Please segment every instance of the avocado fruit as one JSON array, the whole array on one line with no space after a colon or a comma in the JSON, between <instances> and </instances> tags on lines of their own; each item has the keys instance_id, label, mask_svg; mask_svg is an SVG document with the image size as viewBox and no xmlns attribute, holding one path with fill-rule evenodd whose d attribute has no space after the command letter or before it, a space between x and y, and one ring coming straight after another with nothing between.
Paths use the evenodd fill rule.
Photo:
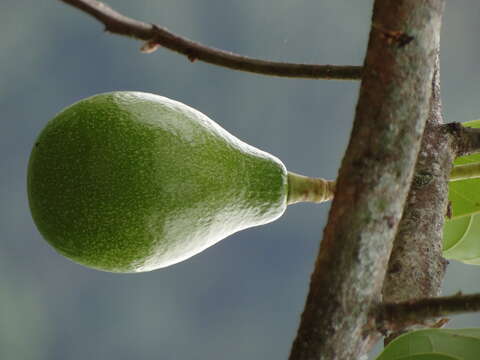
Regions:
<instances>
[{"instance_id":1,"label":"avocado fruit","mask_svg":"<svg viewBox=\"0 0 480 360\"><path fill-rule=\"evenodd\" d=\"M289 174L279 159L239 140L202 113L184 104L161 96L139 92L119 91L96 95L82 100L64 109L49 122L36 140L31 153L28 170L28 198L33 219L41 234L59 253L76 262L92 268L111 272L130 273L149 271L171 265L186 259L202 251L228 236L243 229L271 222L281 216L287 207Z\"/></svg>"}]
</instances>

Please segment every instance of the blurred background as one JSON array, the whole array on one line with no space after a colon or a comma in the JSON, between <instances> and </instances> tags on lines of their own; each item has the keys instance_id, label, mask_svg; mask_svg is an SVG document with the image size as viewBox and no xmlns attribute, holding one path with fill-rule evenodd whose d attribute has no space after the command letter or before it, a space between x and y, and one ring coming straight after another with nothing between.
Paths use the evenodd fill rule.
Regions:
<instances>
[{"instance_id":1,"label":"blurred background","mask_svg":"<svg viewBox=\"0 0 480 360\"><path fill-rule=\"evenodd\" d=\"M289 170L334 179L349 137L358 89L357 82L321 81L272 78L233 71L195 62L163 49L148 55L139 52L140 42L104 33L101 25L86 15L58 1L2 0L0 6L0 106L2 117L0 128L0 354L1 360L112 359L286 359L297 328L307 292L309 279L328 211L328 205L294 205L275 223L241 232L187 261L162 270L134 275L118 275L86 269L61 257L41 238L31 219L26 196L26 168L31 147L40 130L62 108L80 99L97 93L115 90L138 90L156 93L184 102L204 112L237 137L282 159ZM143 0L139 1L109 0L110 6L135 18L164 26L175 32L206 44L247 55L275 60L327 64L358 65L362 63L369 29L372 1L322 0ZM458 0L447 4L442 39L442 91L446 121L463 121L480 118L478 65L480 57L480 1ZM444 294L480 292L480 268L454 263L449 267ZM480 315L471 314L454 318L449 327L480 327Z\"/></svg>"}]
</instances>

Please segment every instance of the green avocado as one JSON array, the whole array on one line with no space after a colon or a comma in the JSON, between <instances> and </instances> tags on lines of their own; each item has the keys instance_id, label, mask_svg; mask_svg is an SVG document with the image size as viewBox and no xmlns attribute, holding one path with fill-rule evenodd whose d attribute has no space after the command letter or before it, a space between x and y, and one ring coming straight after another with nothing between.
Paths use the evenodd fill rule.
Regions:
<instances>
[{"instance_id":1,"label":"green avocado","mask_svg":"<svg viewBox=\"0 0 480 360\"><path fill-rule=\"evenodd\" d=\"M28 172L28 196L33 219L44 238L60 253L78 263L100 270L125 273L148 271L171 265L195 255L229 235L243 229L271 222L283 214L287 205L289 175L280 160L237 139L199 111L181 103L161 96L138 92L113 92L94 96L80 101L62 111L48 123L35 142L30 158Z\"/></svg>"}]
</instances>

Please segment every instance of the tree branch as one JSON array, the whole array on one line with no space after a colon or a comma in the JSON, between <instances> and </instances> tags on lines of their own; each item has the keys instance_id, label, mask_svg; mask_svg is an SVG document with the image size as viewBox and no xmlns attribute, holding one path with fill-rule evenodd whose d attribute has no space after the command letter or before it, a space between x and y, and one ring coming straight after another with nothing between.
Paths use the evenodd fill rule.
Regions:
<instances>
[{"instance_id":1,"label":"tree branch","mask_svg":"<svg viewBox=\"0 0 480 360\"><path fill-rule=\"evenodd\" d=\"M160 26L148 24L122 15L105 4L95 0L60 0L90 15L105 25L105 30L115 34L127 36L146 41L146 44L142 48L146 52L154 51L159 45L186 56L191 61L199 60L208 63L235 70L273 76L303 78L309 79L360 80L362 68L358 66L345 66L301 64L267 61L248 57L206 46L170 32Z\"/></svg>"},{"instance_id":2,"label":"tree branch","mask_svg":"<svg viewBox=\"0 0 480 360\"><path fill-rule=\"evenodd\" d=\"M448 199L448 184L450 172L455 155L452 136L443 130L440 89L440 69L437 50L437 60L435 66L435 75L432 80L432 90L429 116L424 134L412 184L403 215L390 257L389 264L383 287L383 301L389 303L402 302L414 299L438 296L441 291L447 263L442 256L442 247L443 227ZM402 332L392 333L386 340L387 343Z\"/></svg>"},{"instance_id":3,"label":"tree branch","mask_svg":"<svg viewBox=\"0 0 480 360\"><path fill-rule=\"evenodd\" d=\"M355 359L365 353L379 333L365 331L375 319L371 317L370 309L379 299L389 256L407 198L431 101L433 75L437 50L439 43L441 18L445 0L375 0L372 25L354 124L348 148L341 166L336 187L337 191L333 203L310 285L310 290L296 339L293 345L290 360L318 359L323 360Z\"/></svg>"},{"instance_id":4,"label":"tree branch","mask_svg":"<svg viewBox=\"0 0 480 360\"><path fill-rule=\"evenodd\" d=\"M457 123L449 123L444 125L444 130L449 133L454 137L454 144L456 151L456 156L462 156L480 152L480 129L478 128L465 127L461 123Z\"/></svg>"},{"instance_id":5,"label":"tree branch","mask_svg":"<svg viewBox=\"0 0 480 360\"><path fill-rule=\"evenodd\" d=\"M458 294L453 296L419 299L398 303L392 303L382 304L376 309L377 313L377 326L382 332L387 331L397 331L409 326L421 323L423 321L453 315L476 311L480 311L480 294L464 295Z\"/></svg>"}]
</instances>

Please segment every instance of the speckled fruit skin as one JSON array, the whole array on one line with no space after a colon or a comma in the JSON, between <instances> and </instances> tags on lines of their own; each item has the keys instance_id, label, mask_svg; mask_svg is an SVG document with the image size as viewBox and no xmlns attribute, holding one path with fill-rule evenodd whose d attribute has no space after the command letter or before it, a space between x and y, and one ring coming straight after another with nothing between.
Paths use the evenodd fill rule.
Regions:
<instances>
[{"instance_id":1,"label":"speckled fruit skin","mask_svg":"<svg viewBox=\"0 0 480 360\"><path fill-rule=\"evenodd\" d=\"M36 141L31 154L28 172L28 195L33 218L42 235L57 251L76 262L100 270L123 273L148 271L174 264L198 253L229 235L243 229L273 221L285 211L287 194L287 172L282 163L276 158L237 139L203 114L188 106L161 96L137 92L114 92L94 96L80 101L64 110L49 122Z\"/></svg>"}]
</instances>

